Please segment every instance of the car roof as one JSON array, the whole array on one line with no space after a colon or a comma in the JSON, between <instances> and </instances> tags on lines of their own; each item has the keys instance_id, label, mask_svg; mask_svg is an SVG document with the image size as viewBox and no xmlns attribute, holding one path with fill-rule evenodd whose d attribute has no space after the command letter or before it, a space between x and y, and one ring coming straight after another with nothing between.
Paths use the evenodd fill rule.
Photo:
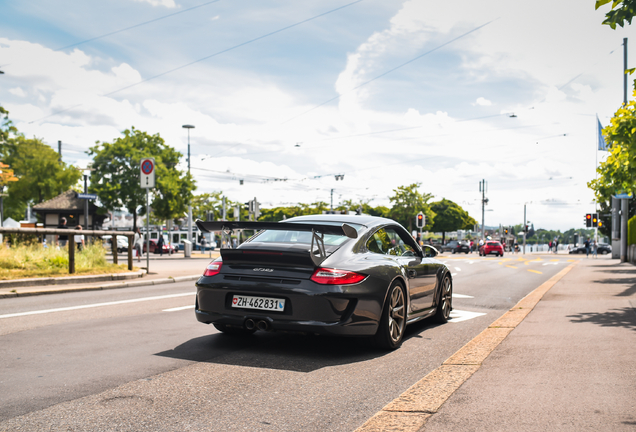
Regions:
<instances>
[{"instance_id":1,"label":"car roof","mask_svg":"<svg viewBox=\"0 0 636 432\"><path fill-rule=\"evenodd\" d=\"M318 214L316 215L312 215L300 216L288 219L281 222L309 222L309 221L321 223L322 222L332 222L352 223L362 225L368 228L375 226L389 224L399 224L395 221L391 219L367 215L353 215L331 214Z\"/></svg>"}]
</instances>

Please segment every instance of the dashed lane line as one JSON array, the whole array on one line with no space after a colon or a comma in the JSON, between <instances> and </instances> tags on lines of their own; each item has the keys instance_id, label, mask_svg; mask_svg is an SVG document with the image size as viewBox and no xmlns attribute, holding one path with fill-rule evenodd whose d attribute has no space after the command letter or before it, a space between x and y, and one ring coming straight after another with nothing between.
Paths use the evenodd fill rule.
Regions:
<instances>
[{"instance_id":1,"label":"dashed lane line","mask_svg":"<svg viewBox=\"0 0 636 432\"><path fill-rule=\"evenodd\" d=\"M183 293L158 296L133 299L109 302L91 304L67 307L51 309L31 311L16 313L0 315L0 319L42 314L54 313L58 312L78 310L92 308L110 306L133 303L158 300L188 296L194 296L195 292L190 292L188 293Z\"/></svg>"},{"instance_id":2,"label":"dashed lane line","mask_svg":"<svg viewBox=\"0 0 636 432\"><path fill-rule=\"evenodd\" d=\"M387 405L354 432L371 432L390 431L413 432L420 431L430 417L436 413L450 396L469 378L480 368L482 363L489 355L532 310L545 294L578 263L572 263L542 284L522 299L512 308L454 354L439 367L427 375Z\"/></svg>"},{"instance_id":3,"label":"dashed lane line","mask_svg":"<svg viewBox=\"0 0 636 432\"><path fill-rule=\"evenodd\" d=\"M518 269L518 267L510 265L506 265L507 269L508 268Z\"/></svg>"},{"instance_id":4,"label":"dashed lane line","mask_svg":"<svg viewBox=\"0 0 636 432\"><path fill-rule=\"evenodd\" d=\"M531 269L527 269L527 271L532 272L538 274L544 274L540 271L539 271Z\"/></svg>"},{"instance_id":5,"label":"dashed lane line","mask_svg":"<svg viewBox=\"0 0 636 432\"><path fill-rule=\"evenodd\" d=\"M178 307L161 310L164 312L172 312L184 310L189 309L193 309L194 307L194 305L190 305L186 306Z\"/></svg>"}]
</instances>

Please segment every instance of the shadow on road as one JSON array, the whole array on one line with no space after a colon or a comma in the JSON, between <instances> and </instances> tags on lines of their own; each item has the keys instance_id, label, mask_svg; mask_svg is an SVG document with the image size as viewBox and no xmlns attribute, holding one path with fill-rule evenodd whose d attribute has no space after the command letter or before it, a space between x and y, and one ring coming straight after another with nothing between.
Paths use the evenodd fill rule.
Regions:
<instances>
[{"instance_id":1,"label":"shadow on road","mask_svg":"<svg viewBox=\"0 0 636 432\"><path fill-rule=\"evenodd\" d=\"M157 353L154 355L198 362L205 362L241 366L284 370L307 373L326 367L365 361L386 355L390 352L376 348L371 338L321 336L276 332L268 333L258 332L248 336L234 336L218 333L192 339L170 350ZM427 320L406 327L405 339L413 337L422 337L425 330L437 325Z\"/></svg>"}]
</instances>

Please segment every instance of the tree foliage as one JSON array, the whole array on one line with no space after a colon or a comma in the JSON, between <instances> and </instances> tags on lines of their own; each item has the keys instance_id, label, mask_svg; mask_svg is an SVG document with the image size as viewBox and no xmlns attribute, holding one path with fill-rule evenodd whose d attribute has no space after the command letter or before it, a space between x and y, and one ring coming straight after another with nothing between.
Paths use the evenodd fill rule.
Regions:
<instances>
[{"instance_id":1,"label":"tree foliage","mask_svg":"<svg viewBox=\"0 0 636 432\"><path fill-rule=\"evenodd\" d=\"M631 25L631 21L636 12L636 0L597 0L595 4L595 9L597 9L605 4L612 3L611 10L604 15L606 17L602 24L609 25L612 29L616 29L617 24L623 28L626 22Z\"/></svg>"},{"instance_id":2,"label":"tree foliage","mask_svg":"<svg viewBox=\"0 0 636 432\"><path fill-rule=\"evenodd\" d=\"M8 184L8 197L4 200L5 208L5 215L19 220L23 218L28 203L36 204L52 198L74 186L82 176L82 172L59 161L59 156L57 152L37 138L28 139L19 134L16 138L10 138L0 150L0 160L9 165L19 180Z\"/></svg>"},{"instance_id":3,"label":"tree foliage","mask_svg":"<svg viewBox=\"0 0 636 432\"><path fill-rule=\"evenodd\" d=\"M609 125L603 129L603 133L609 146L609 153L607 159L599 164L597 169L598 177L587 184L594 191L596 199L600 206L600 212L602 215L611 213L611 197L619 193L636 193L636 102L632 101L618 108ZM601 217L604 224L600 231L605 235L609 235L609 219ZM636 90L633 94L636 98Z\"/></svg>"},{"instance_id":4,"label":"tree foliage","mask_svg":"<svg viewBox=\"0 0 636 432\"><path fill-rule=\"evenodd\" d=\"M132 127L131 130L124 130L123 135L112 142L99 142L87 152L93 159L90 191L97 194L103 205L109 209L124 208L134 216L133 228L136 228L136 216L145 213L146 191L140 187L140 160L149 157L155 158L156 188L151 190L151 204L155 217L165 220L181 217L186 210L196 184L190 174L179 171L176 167L182 154L165 144L159 134L149 135Z\"/></svg>"},{"instance_id":5,"label":"tree foliage","mask_svg":"<svg viewBox=\"0 0 636 432\"><path fill-rule=\"evenodd\" d=\"M447 199L441 199L443 200L431 203L430 208L436 215L433 223L428 230L441 233L444 240L445 233L462 229L472 229L477 222L474 218L473 218L459 205Z\"/></svg>"},{"instance_id":6,"label":"tree foliage","mask_svg":"<svg viewBox=\"0 0 636 432\"><path fill-rule=\"evenodd\" d=\"M432 225L435 214L428 203L432 198L433 194L421 194L418 190L422 183L414 183L407 186L401 186L394 190L394 195L388 198L393 205L389 212L389 217L395 220L407 228L410 233L413 229L416 216L420 211L424 213L426 217L426 223L425 230L429 230Z\"/></svg>"}]
</instances>

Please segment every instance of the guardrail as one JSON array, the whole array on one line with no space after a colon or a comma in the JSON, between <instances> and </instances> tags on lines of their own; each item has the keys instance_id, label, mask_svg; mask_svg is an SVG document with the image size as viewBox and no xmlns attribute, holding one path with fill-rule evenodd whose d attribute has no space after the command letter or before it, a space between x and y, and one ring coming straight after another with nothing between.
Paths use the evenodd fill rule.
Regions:
<instances>
[{"instance_id":1,"label":"guardrail","mask_svg":"<svg viewBox=\"0 0 636 432\"><path fill-rule=\"evenodd\" d=\"M117 236L122 235L128 237L128 270L133 270L133 263L132 248L134 232L130 231L122 231L88 230L82 230L51 228L10 228L0 227L0 234L20 234L43 235L66 235L70 237L74 235L97 236L101 236L108 235L113 236L111 240L113 255L113 263L118 265L117 246ZM69 264L69 274L75 274L75 242L70 238L68 242Z\"/></svg>"}]
</instances>

